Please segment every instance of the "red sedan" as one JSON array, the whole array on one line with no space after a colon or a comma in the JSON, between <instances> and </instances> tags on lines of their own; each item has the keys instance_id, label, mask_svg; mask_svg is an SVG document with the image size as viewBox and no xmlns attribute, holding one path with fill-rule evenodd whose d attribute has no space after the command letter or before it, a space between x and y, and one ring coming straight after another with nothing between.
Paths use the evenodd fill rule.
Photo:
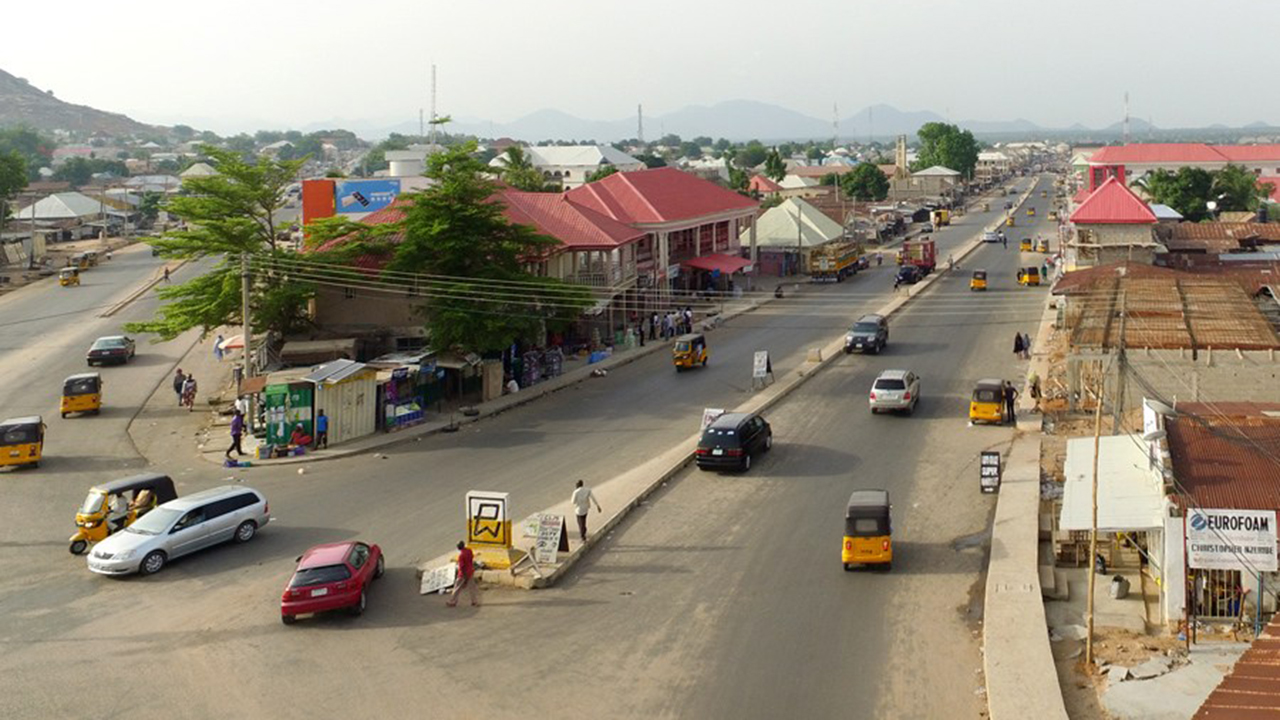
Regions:
<instances>
[{"instance_id":1,"label":"red sedan","mask_svg":"<svg viewBox=\"0 0 1280 720\"><path fill-rule=\"evenodd\" d=\"M312 548L298 558L298 565L280 600L283 624L294 624L298 615L346 608L353 616L362 614L366 606L366 590L372 581L384 574L384 557L378 545L354 541L320 545Z\"/></svg>"}]
</instances>

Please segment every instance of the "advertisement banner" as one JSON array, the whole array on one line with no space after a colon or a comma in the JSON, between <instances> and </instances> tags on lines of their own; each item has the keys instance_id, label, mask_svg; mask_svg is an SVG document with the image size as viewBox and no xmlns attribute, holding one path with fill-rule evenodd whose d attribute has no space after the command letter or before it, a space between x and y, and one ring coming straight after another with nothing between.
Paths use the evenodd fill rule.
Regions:
<instances>
[{"instance_id":1,"label":"advertisement banner","mask_svg":"<svg viewBox=\"0 0 1280 720\"><path fill-rule=\"evenodd\" d=\"M392 203L401 191L400 180L379 180L344 180L335 182L335 206L337 214L370 213L384 208Z\"/></svg>"},{"instance_id":2,"label":"advertisement banner","mask_svg":"<svg viewBox=\"0 0 1280 720\"><path fill-rule=\"evenodd\" d=\"M1251 575L1261 571L1277 571L1277 540L1275 511L1212 509L1194 509L1188 511L1186 526L1187 536L1188 564L1190 568L1205 569L1238 570Z\"/></svg>"}]
</instances>

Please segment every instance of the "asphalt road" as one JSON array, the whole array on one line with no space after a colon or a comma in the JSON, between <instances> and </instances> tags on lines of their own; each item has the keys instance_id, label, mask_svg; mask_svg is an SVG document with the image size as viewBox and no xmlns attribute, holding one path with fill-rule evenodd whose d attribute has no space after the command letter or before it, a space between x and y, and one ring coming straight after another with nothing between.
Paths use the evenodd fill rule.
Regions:
<instances>
[{"instance_id":1,"label":"asphalt road","mask_svg":"<svg viewBox=\"0 0 1280 720\"><path fill-rule=\"evenodd\" d=\"M4 479L22 511L6 523L0 587L0 669L26 691L0 697L0 716L31 717L75 714L92 695L108 715L207 717L227 713L296 715L303 706L401 714L410 702L433 704L454 714L569 711L570 716L592 716L606 698L624 715L727 715L726 707L753 717L803 707L821 713L849 702L854 687L872 717L904 702L901 686L933 654L969 674L978 666L971 644L945 650L925 636L906 643L908 625L922 614L951 621L943 629L956 639L970 631L959 611L981 568L981 551L948 552L948 541L984 527L990 500L976 497L976 450L1007 440L1007 430L964 428L962 406L973 378L1012 370L1011 330L1033 331L1038 291L1013 289L1014 251L990 247L924 298L893 326L890 351L882 358L848 358L816 379L773 413L779 448L747 478L699 475L676 483L565 584L545 593L490 592L490 605L465 622L414 594L413 563L448 548L461 533L462 497L467 489L509 490L516 518L564 498L577 477L600 481L690 434L704 407L731 407L748 393L752 350L768 349L780 374L890 294L892 265L769 305L710 334L712 361L707 369L676 375L663 352L465 430L395 447L385 460L364 457L313 465L303 478L292 468L257 468L240 477L268 493L276 521L248 546L220 548L175 563L156 578L115 580L93 577L64 549L74 510L88 485L139 463L122 432L105 423L74 437L55 416L61 377L81 370L83 347L128 319L149 315L146 299L106 322L81 309L71 330L0 336L0 371L28 367L0 389L0 401L52 415L49 464L35 473L8 473ZM383 543L391 567L366 616L355 623L334 616L285 630L278 622L278 593L297 554L313 543L357 536ZM895 522L901 566L888 576L839 573L839 513L854 481L865 477L892 489L898 510L924 503ZM869 417L864 395L876 368L905 362L924 376L926 400L914 418ZM127 411L167 377L188 340L173 346L139 346L156 364L106 370L109 403ZM165 470L182 475L180 493L216 484L226 473L210 466L192 467L190 448L175 447ZM936 234L942 254L980 229L983 213ZM967 294L967 269L987 262L994 289L985 296ZM125 659L146 657L156 680L147 694L132 695L136 666ZM938 697L966 699L972 708L978 680L969 676ZM22 319L50 313L37 300L13 313ZM79 423L125 421L108 413ZM123 692L105 697L95 691L104 683ZM916 593L912 580L940 587ZM1032 199L1042 219L1049 201Z\"/></svg>"}]
</instances>

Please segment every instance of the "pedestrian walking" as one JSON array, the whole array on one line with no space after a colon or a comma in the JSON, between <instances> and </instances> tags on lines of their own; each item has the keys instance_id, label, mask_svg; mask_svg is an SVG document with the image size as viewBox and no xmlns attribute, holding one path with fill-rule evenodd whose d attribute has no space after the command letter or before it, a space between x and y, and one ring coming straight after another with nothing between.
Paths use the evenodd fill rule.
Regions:
<instances>
[{"instance_id":1,"label":"pedestrian walking","mask_svg":"<svg viewBox=\"0 0 1280 720\"><path fill-rule=\"evenodd\" d=\"M900 286L901 280L899 277L895 276L893 286L893 292L896 294L898 291Z\"/></svg>"},{"instance_id":2,"label":"pedestrian walking","mask_svg":"<svg viewBox=\"0 0 1280 720\"><path fill-rule=\"evenodd\" d=\"M1007 238L1002 232L1001 237L1002 249L1007 249Z\"/></svg>"},{"instance_id":3,"label":"pedestrian walking","mask_svg":"<svg viewBox=\"0 0 1280 720\"><path fill-rule=\"evenodd\" d=\"M639 346L644 348L645 344L645 334L644 329L642 324L637 324L634 329L634 333L638 339Z\"/></svg>"},{"instance_id":4,"label":"pedestrian walking","mask_svg":"<svg viewBox=\"0 0 1280 720\"><path fill-rule=\"evenodd\" d=\"M458 601L458 597L464 588L468 590L471 606L480 606L478 591L474 574L474 556L472 551L463 541L459 541L456 546L459 552L457 562L457 573L455 583L450 595L450 599L445 603L449 607L455 607Z\"/></svg>"},{"instance_id":5,"label":"pedestrian walking","mask_svg":"<svg viewBox=\"0 0 1280 720\"><path fill-rule=\"evenodd\" d=\"M1038 373L1032 372L1028 380L1028 390L1031 397L1035 402L1035 410L1040 411L1040 400L1041 396L1040 379Z\"/></svg>"},{"instance_id":6,"label":"pedestrian walking","mask_svg":"<svg viewBox=\"0 0 1280 720\"><path fill-rule=\"evenodd\" d=\"M1005 381L1003 391L1003 395L1005 407L1005 414L1007 422L1016 426L1016 414L1015 410L1016 400L1019 394L1010 381Z\"/></svg>"},{"instance_id":7,"label":"pedestrian walking","mask_svg":"<svg viewBox=\"0 0 1280 720\"><path fill-rule=\"evenodd\" d=\"M222 344L224 343L224 339L222 335L218 333L214 343L213 352L216 360L220 362L223 358L223 353Z\"/></svg>"},{"instance_id":8,"label":"pedestrian walking","mask_svg":"<svg viewBox=\"0 0 1280 720\"><path fill-rule=\"evenodd\" d=\"M323 409L319 409L315 424L315 429L316 433L314 441L314 446L317 450L323 447L327 448L329 419L325 414Z\"/></svg>"},{"instance_id":9,"label":"pedestrian walking","mask_svg":"<svg viewBox=\"0 0 1280 720\"><path fill-rule=\"evenodd\" d=\"M877 251L876 256L876 262L877 266L881 266L883 262L883 255L881 251Z\"/></svg>"},{"instance_id":10,"label":"pedestrian walking","mask_svg":"<svg viewBox=\"0 0 1280 720\"><path fill-rule=\"evenodd\" d=\"M242 437L244 429L244 415L238 408L233 415L230 427L231 443L224 455L229 459L233 449L239 457L244 455L241 445Z\"/></svg>"},{"instance_id":11,"label":"pedestrian walking","mask_svg":"<svg viewBox=\"0 0 1280 720\"><path fill-rule=\"evenodd\" d=\"M1021 359L1023 358L1024 345L1023 344L1023 337L1021 333L1015 331L1015 338L1013 346L1013 350L1016 358Z\"/></svg>"},{"instance_id":12,"label":"pedestrian walking","mask_svg":"<svg viewBox=\"0 0 1280 720\"><path fill-rule=\"evenodd\" d=\"M182 396L183 388L186 378L181 369L182 368L177 368L172 382L172 386L179 403L180 408L182 405Z\"/></svg>"},{"instance_id":13,"label":"pedestrian walking","mask_svg":"<svg viewBox=\"0 0 1280 720\"><path fill-rule=\"evenodd\" d=\"M181 394L181 405L185 405L189 411L193 411L194 407L194 402L198 387L193 373L186 376L183 384Z\"/></svg>"},{"instance_id":14,"label":"pedestrian walking","mask_svg":"<svg viewBox=\"0 0 1280 720\"><path fill-rule=\"evenodd\" d=\"M170 268L166 265L163 272L163 283L170 283Z\"/></svg>"},{"instance_id":15,"label":"pedestrian walking","mask_svg":"<svg viewBox=\"0 0 1280 720\"><path fill-rule=\"evenodd\" d=\"M1028 333L1023 333L1022 335L1023 355L1024 359L1031 360L1031 339Z\"/></svg>"},{"instance_id":16,"label":"pedestrian walking","mask_svg":"<svg viewBox=\"0 0 1280 720\"><path fill-rule=\"evenodd\" d=\"M587 539L587 517L593 502L598 512L603 512L601 507L590 488L586 487L583 480L578 480L571 497L571 501L574 507L581 539L585 543Z\"/></svg>"}]
</instances>

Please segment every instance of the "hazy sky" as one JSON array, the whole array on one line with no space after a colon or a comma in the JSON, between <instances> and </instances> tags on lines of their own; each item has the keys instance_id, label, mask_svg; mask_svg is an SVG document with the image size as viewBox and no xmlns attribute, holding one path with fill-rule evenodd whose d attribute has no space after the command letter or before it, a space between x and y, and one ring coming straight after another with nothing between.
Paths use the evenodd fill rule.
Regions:
<instances>
[{"instance_id":1,"label":"hazy sky","mask_svg":"<svg viewBox=\"0 0 1280 720\"><path fill-rule=\"evenodd\" d=\"M60 3L6 2L0 67L63 99L161 124L184 123L221 132L327 124L390 124L413 119L429 102L431 62L438 66L438 107L441 115L506 122L548 106L592 120L631 117L640 102L651 117L689 105L736 99L759 99L827 120L835 101L845 117L870 104L886 103L904 110L933 110L955 120L1025 118L1045 126L1106 125L1122 118L1124 90L1130 91L1132 115L1164 127L1280 121L1280 97L1271 92L1266 53L1274 42L1273 4L1259 0L1037 0L815 0L707 2L700 0L453 0L174 1L132 0L110 3L70 0Z\"/></svg>"}]
</instances>

